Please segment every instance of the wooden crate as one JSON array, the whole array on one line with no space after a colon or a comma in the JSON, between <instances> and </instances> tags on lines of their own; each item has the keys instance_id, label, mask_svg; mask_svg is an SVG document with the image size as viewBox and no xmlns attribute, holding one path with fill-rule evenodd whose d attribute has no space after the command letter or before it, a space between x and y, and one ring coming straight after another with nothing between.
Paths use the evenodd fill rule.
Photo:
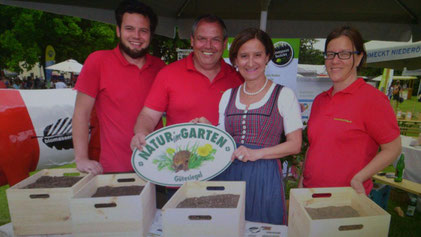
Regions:
<instances>
[{"instance_id":1,"label":"wooden crate","mask_svg":"<svg viewBox=\"0 0 421 237\"><path fill-rule=\"evenodd\" d=\"M291 189L290 194L290 200L288 226L288 237L323 236L334 236L340 237L344 236L373 237L387 237L388 235L390 220L390 215L365 195L356 193L351 187L346 187L342 188L325 188L303 189ZM341 218L331 219L322 219L312 220L305 209L306 207L315 208L326 207L329 206L350 206L356 210L360 215L360 217Z\"/></svg>"},{"instance_id":2,"label":"wooden crate","mask_svg":"<svg viewBox=\"0 0 421 237\"><path fill-rule=\"evenodd\" d=\"M71 197L85 184L94 176L84 173L80 173L74 168L69 168L65 169L45 169L31 176L6 190L11 219L15 235L61 234L71 233L71 225L69 203ZM65 188L49 188L21 189L34 182L42 176L62 176L67 174L85 176L71 187Z\"/></svg>"},{"instance_id":3,"label":"wooden crate","mask_svg":"<svg viewBox=\"0 0 421 237\"><path fill-rule=\"evenodd\" d=\"M111 174L97 175L77 193L70 201L70 207L72 215L73 236L99 236L103 237L108 236L137 236L146 236L153 221L156 211L155 185L145 181L140 178L134 173L126 173L124 174ZM131 186L136 185L144 186L142 192L138 195L121 196L111 197L91 197L99 187L106 186L118 187L121 186Z\"/></svg>"},{"instance_id":4,"label":"wooden crate","mask_svg":"<svg viewBox=\"0 0 421 237\"><path fill-rule=\"evenodd\" d=\"M211 182L187 182L180 188L162 209L163 233L165 237L183 237L187 236L192 237L196 236L205 237L209 236L216 237L221 236L225 237L244 236L245 220L245 182L223 182L213 181ZM240 195L237 208L175 208L180 202L187 198L214 195L219 194L231 194Z\"/></svg>"}]
</instances>

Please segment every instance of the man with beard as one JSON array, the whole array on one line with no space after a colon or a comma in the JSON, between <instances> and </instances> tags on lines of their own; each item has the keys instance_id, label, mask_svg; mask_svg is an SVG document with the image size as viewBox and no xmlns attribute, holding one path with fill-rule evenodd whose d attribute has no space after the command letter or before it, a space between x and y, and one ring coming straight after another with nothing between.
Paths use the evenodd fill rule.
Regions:
<instances>
[{"instance_id":1,"label":"man with beard","mask_svg":"<svg viewBox=\"0 0 421 237\"><path fill-rule=\"evenodd\" d=\"M112 50L103 50L92 53L86 60L75 87L77 94L72 124L73 128L73 139L76 165L78 170L95 174L113 172L125 172L132 171L130 143L136 118L143 106L146 97L157 73L165 64L158 58L147 54L151 39L157 24L157 17L150 7L135 0L127 0L120 3L115 11L115 15L117 24L116 31L120 41L118 46ZM94 106L99 120L101 150L99 162L89 159L88 151L89 129L90 114Z\"/></svg>"}]
</instances>

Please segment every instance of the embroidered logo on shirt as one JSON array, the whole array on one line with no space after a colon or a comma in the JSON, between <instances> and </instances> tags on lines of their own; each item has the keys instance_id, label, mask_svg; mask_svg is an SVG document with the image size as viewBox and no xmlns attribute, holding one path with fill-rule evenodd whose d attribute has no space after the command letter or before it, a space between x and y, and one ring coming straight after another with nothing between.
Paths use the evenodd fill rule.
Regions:
<instances>
[{"instance_id":1,"label":"embroidered logo on shirt","mask_svg":"<svg viewBox=\"0 0 421 237\"><path fill-rule=\"evenodd\" d=\"M339 121L350 123L352 123L352 121L346 119L338 118L333 118L334 120Z\"/></svg>"}]
</instances>

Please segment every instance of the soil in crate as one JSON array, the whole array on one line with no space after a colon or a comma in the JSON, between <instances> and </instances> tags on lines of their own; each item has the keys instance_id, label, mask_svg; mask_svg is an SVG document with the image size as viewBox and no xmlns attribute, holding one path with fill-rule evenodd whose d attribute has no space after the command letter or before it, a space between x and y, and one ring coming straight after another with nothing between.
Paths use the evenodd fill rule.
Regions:
<instances>
[{"instance_id":1,"label":"soil in crate","mask_svg":"<svg viewBox=\"0 0 421 237\"><path fill-rule=\"evenodd\" d=\"M24 189L45 188L60 188L71 187L84 177L76 176L42 176L34 182L22 188Z\"/></svg>"},{"instance_id":2,"label":"soil in crate","mask_svg":"<svg viewBox=\"0 0 421 237\"><path fill-rule=\"evenodd\" d=\"M178 204L176 208L236 208L239 200L240 195L228 194L219 194L221 195L201 196L202 197L187 198Z\"/></svg>"},{"instance_id":3,"label":"soil in crate","mask_svg":"<svg viewBox=\"0 0 421 237\"><path fill-rule=\"evenodd\" d=\"M313 220L318 219L328 219L341 218L358 217L360 216L358 212L353 208L350 206L326 206L328 207L314 208L305 208L308 213Z\"/></svg>"},{"instance_id":4,"label":"soil in crate","mask_svg":"<svg viewBox=\"0 0 421 237\"><path fill-rule=\"evenodd\" d=\"M134 185L130 186L121 186L117 187L107 186L99 187L92 197L101 197L120 196L139 195L143 189L145 187L143 186Z\"/></svg>"}]
</instances>

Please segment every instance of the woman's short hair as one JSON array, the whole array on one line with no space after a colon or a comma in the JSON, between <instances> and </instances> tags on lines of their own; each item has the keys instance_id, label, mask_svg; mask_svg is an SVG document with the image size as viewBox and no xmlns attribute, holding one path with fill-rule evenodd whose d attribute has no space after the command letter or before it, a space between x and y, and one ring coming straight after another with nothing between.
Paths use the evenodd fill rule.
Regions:
<instances>
[{"instance_id":1,"label":"woman's short hair","mask_svg":"<svg viewBox=\"0 0 421 237\"><path fill-rule=\"evenodd\" d=\"M333 30L327 37L325 43L325 53L328 45L331 40L338 38L342 36L345 36L350 39L355 50L359 52L358 55L363 53L363 56L358 66L357 65L357 70L359 71L366 61L367 55L364 45L364 41L362 37L362 36L358 30L350 26L343 26Z\"/></svg>"},{"instance_id":2,"label":"woman's short hair","mask_svg":"<svg viewBox=\"0 0 421 237\"><path fill-rule=\"evenodd\" d=\"M247 28L239 33L235 38L232 43L229 50L229 58L233 66L234 65L235 67L235 60L237 56L239 50L241 46L245 43L250 40L255 39L259 40L263 45L265 48L266 55L270 56L269 57L269 60L273 58L274 52L274 48L273 43L270 37L267 33L262 30L255 28Z\"/></svg>"}]
</instances>

